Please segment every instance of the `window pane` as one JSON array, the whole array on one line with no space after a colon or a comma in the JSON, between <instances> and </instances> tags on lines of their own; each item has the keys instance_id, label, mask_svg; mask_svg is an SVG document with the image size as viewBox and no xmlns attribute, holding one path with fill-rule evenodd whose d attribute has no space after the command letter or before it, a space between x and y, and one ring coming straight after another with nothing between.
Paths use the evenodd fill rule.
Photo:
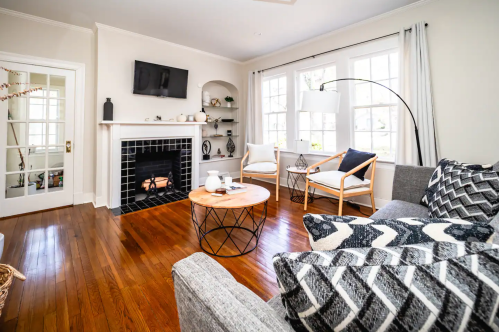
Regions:
<instances>
[{"instance_id":1,"label":"window pane","mask_svg":"<svg viewBox=\"0 0 499 332\"><path fill-rule=\"evenodd\" d=\"M337 79L336 78L336 66L332 66L325 69L324 78L324 82L325 82ZM336 83L331 83L328 85L326 90L330 87L335 87Z\"/></svg>"},{"instance_id":2,"label":"window pane","mask_svg":"<svg viewBox=\"0 0 499 332\"><path fill-rule=\"evenodd\" d=\"M398 53L394 53L390 54L390 77L399 77L399 57Z\"/></svg>"},{"instance_id":3,"label":"window pane","mask_svg":"<svg viewBox=\"0 0 499 332\"><path fill-rule=\"evenodd\" d=\"M313 112L311 114L310 112L311 118L311 130L322 130L323 113Z\"/></svg>"},{"instance_id":4,"label":"window pane","mask_svg":"<svg viewBox=\"0 0 499 332\"><path fill-rule=\"evenodd\" d=\"M398 107L390 107L391 121L391 131L397 131L398 125Z\"/></svg>"},{"instance_id":5,"label":"window pane","mask_svg":"<svg viewBox=\"0 0 499 332\"><path fill-rule=\"evenodd\" d=\"M312 90L312 83L311 74L310 72L300 73L300 92Z\"/></svg>"},{"instance_id":6,"label":"window pane","mask_svg":"<svg viewBox=\"0 0 499 332\"><path fill-rule=\"evenodd\" d=\"M310 142L310 131L300 131L299 134L299 139L304 140L306 140Z\"/></svg>"},{"instance_id":7,"label":"window pane","mask_svg":"<svg viewBox=\"0 0 499 332\"><path fill-rule=\"evenodd\" d=\"M52 145L58 144L59 145L63 145L64 143L64 124L62 123L49 123L49 144Z\"/></svg>"},{"instance_id":8,"label":"window pane","mask_svg":"<svg viewBox=\"0 0 499 332\"><path fill-rule=\"evenodd\" d=\"M264 144L266 144L270 143L269 140L269 136L268 132L269 133L268 131L264 131L263 136L263 140Z\"/></svg>"},{"instance_id":9,"label":"window pane","mask_svg":"<svg viewBox=\"0 0 499 332\"><path fill-rule=\"evenodd\" d=\"M277 95L276 97L272 97L270 98L271 112L279 112L279 101Z\"/></svg>"},{"instance_id":10,"label":"window pane","mask_svg":"<svg viewBox=\"0 0 499 332\"><path fill-rule=\"evenodd\" d=\"M56 147L50 149L48 155L48 168L57 168L64 167L64 147Z\"/></svg>"},{"instance_id":11,"label":"window pane","mask_svg":"<svg viewBox=\"0 0 499 332\"><path fill-rule=\"evenodd\" d=\"M332 152L336 151L336 132L334 131L325 131L324 134L324 151Z\"/></svg>"},{"instance_id":12,"label":"window pane","mask_svg":"<svg viewBox=\"0 0 499 332\"><path fill-rule=\"evenodd\" d=\"M365 79L370 80L370 61L369 59L365 59L363 60L359 60L354 62L354 74L355 78Z\"/></svg>"},{"instance_id":13,"label":"window pane","mask_svg":"<svg viewBox=\"0 0 499 332\"><path fill-rule=\"evenodd\" d=\"M8 100L8 112L7 114L8 120L25 120L26 118L27 98L18 97L17 98L13 98Z\"/></svg>"},{"instance_id":14,"label":"window pane","mask_svg":"<svg viewBox=\"0 0 499 332\"><path fill-rule=\"evenodd\" d=\"M8 123L7 126L7 145L10 146L25 146L26 124L24 123Z\"/></svg>"},{"instance_id":15,"label":"window pane","mask_svg":"<svg viewBox=\"0 0 499 332\"><path fill-rule=\"evenodd\" d=\"M28 191L28 195L32 195L41 194L45 192L45 188L43 179L45 178L45 171L34 171L36 172L32 172L28 173L29 180L30 186Z\"/></svg>"},{"instance_id":16,"label":"window pane","mask_svg":"<svg viewBox=\"0 0 499 332\"><path fill-rule=\"evenodd\" d=\"M20 170L26 169L26 155L24 147L19 149L15 148L17 149L7 149L7 154L6 152L7 157L6 162L6 171L9 172L22 171ZM24 160L24 163L21 161Z\"/></svg>"},{"instance_id":17,"label":"window pane","mask_svg":"<svg viewBox=\"0 0 499 332\"><path fill-rule=\"evenodd\" d=\"M285 131L286 129L286 114L284 113L282 114L278 114L278 118L277 127L278 130Z\"/></svg>"},{"instance_id":18,"label":"window pane","mask_svg":"<svg viewBox=\"0 0 499 332\"><path fill-rule=\"evenodd\" d=\"M358 105L370 105L371 103L371 83L364 83L360 84L356 84L355 87L355 104Z\"/></svg>"},{"instance_id":19,"label":"window pane","mask_svg":"<svg viewBox=\"0 0 499 332\"><path fill-rule=\"evenodd\" d=\"M299 112L299 129L302 130L310 130L310 113L308 112Z\"/></svg>"},{"instance_id":20,"label":"window pane","mask_svg":"<svg viewBox=\"0 0 499 332\"><path fill-rule=\"evenodd\" d=\"M278 97L279 99L279 112L286 112L287 110L287 106L286 95L282 95Z\"/></svg>"},{"instance_id":21,"label":"window pane","mask_svg":"<svg viewBox=\"0 0 499 332\"><path fill-rule=\"evenodd\" d=\"M278 82L279 82L278 79L274 79L270 80L270 96L277 96L279 91Z\"/></svg>"},{"instance_id":22,"label":"window pane","mask_svg":"<svg viewBox=\"0 0 499 332\"><path fill-rule=\"evenodd\" d=\"M7 93L9 94L17 92L22 91L29 88L30 87L26 84L27 82L27 73L25 72L21 72L17 71L15 72L21 75L16 75L13 73L9 72L8 75L8 82L12 83L13 82L17 82L22 83L24 84L16 85L12 85L8 88ZM18 98L14 98L12 99L16 99Z\"/></svg>"},{"instance_id":23,"label":"window pane","mask_svg":"<svg viewBox=\"0 0 499 332\"><path fill-rule=\"evenodd\" d=\"M372 112L373 130L376 131L389 131L390 129L390 112L388 107L378 107L376 108L372 108Z\"/></svg>"},{"instance_id":24,"label":"window pane","mask_svg":"<svg viewBox=\"0 0 499 332\"><path fill-rule=\"evenodd\" d=\"M283 77L279 78L279 95L283 95L286 94L287 90L287 84L286 77Z\"/></svg>"},{"instance_id":25,"label":"window pane","mask_svg":"<svg viewBox=\"0 0 499 332\"><path fill-rule=\"evenodd\" d=\"M323 113L323 129L326 130L335 130L335 114L333 113Z\"/></svg>"},{"instance_id":26,"label":"window pane","mask_svg":"<svg viewBox=\"0 0 499 332\"><path fill-rule=\"evenodd\" d=\"M25 177L24 173L22 174L14 174L6 175L6 184L5 182L6 189L5 194L5 198L10 198L24 196L24 192L25 190L24 186L26 181L25 182Z\"/></svg>"},{"instance_id":27,"label":"window pane","mask_svg":"<svg viewBox=\"0 0 499 332\"><path fill-rule=\"evenodd\" d=\"M287 147L286 136L286 132L284 131L279 131L278 134L278 138L277 143L278 141L278 146L283 149L286 149Z\"/></svg>"},{"instance_id":28,"label":"window pane","mask_svg":"<svg viewBox=\"0 0 499 332\"><path fill-rule=\"evenodd\" d=\"M263 119L263 129L264 131L268 131L269 129L269 115L264 115L262 121Z\"/></svg>"},{"instance_id":29,"label":"window pane","mask_svg":"<svg viewBox=\"0 0 499 332\"><path fill-rule=\"evenodd\" d=\"M46 155L46 153L45 148L29 148L30 152L29 156L28 167L29 170L41 170L45 169Z\"/></svg>"},{"instance_id":30,"label":"window pane","mask_svg":"<svg viewBox=\"0 0 499 332\"><path fill-rule=\"evenodd\" d=\"M262 96L265 97L269 97L270 95L270 85L268 80L266 81L264 81L262 87Z\"/></svg>"},{"instance_id":31,"label":"window pane","mask_svg":"<svg viewBox=\"0 0 499 332\"><path fill-rule=\"evenodd\" d=\"M270 113L270 98L263 98L263 113Z\"/></svg>"},{"instance_id":32,"label":"window pane","mask_svg":"<svg viewBox=\"0 0 499 332\"><path fill-rule=\"evenodd\" d=\"M380 86L376 84L372 84L372 104L386 104L390 102L390 94L392 94L389 90L384 87ZM379 83L387 87L391 87L389 85L389 81L387 80L385 81L379 81Z\"/></svg>"},{"instance_id":33,"label":"window pane","mask_svg":"<svg viewBox=\"0 0 499 332\"><path fill-rule=\"evenodd\" d=\"M382 158L386 158L390 156L391 151L390 150L390 133L382 133L377 132L373 133L373 152L377 154L378 156Z\"/></svg>"},{"instance_id":34,"label":"window pane","mask_svg":"<svg viewBox=\"0 0 499 332\"><path fill-rule=\"evenodd\" d=\"M277 130L277 114L270 114L269 117L269 130Z\"/></svg>"},{"instance_id":35,"label":"window pane","mask_svg":"<svg viewBox=\"0 0 499 332\"><path fill-rule=\"evenodd\" d=\"M391 153L390 158L393 160L395 160L396 151L397 147L397 135L396 133L392 133L391 136L391 143L392 141L391 149Z\"/></svg>"},{"instance_id":36,"label":"window pane","mask_svg":"<svg viewBox=\"0 0 499 332\"><path fill-rule=\"evenodd\" d=\"M322 135L323 135L322 131L312 131L311 134L311 144L312 150L317 151L323 151L323 139Z\"/></svg>"},{"instance_id":37,"label":"window pane","mask_svg":"<svg viewBox=\"0 0 499 332\"><path fill-rule=\"evenodd\" d=\"M66 119L65 118L65 102L64 100L60 100L50 99L49 102L49 120L57 121Z\"/></svg>"},{"instance_id":38,"label":"window pane","mask_svg":"<svg viewBox=\"0 0 499 332\"><path fill-rule=\"evenodd\" d=\"M42 87L42 90L40 90L30 93L30 96L34 96L45 97L47 96L47 74L30 73L30 86L31 88L38 87Z\"/></svg>"},{"instance_id":39,"label":"window pane","mask_svg":"<svg viewBox=\"0 0 499 332\"><path fill-rule=\"evenodd\" d=\"M46 124L44 123L29 123L29 140L28 144L31 145L45 145L46 143Z\"/></svg>"},{"instance_id":40,"label":"window pane","mask_svg":"<svg viewBox=\"0 0 499 332\"><path fill-rule=\"evenodd\" d=\"M370 108L360 108L355 110L355 117L354 121L355 125L355 131L370 131L371 129L371 115L369 109Z\"/></svg>"},{"instance_id":41,"label":"window pane","mask_svg":"<svg viewBox=\"0 0 499 332\"><path fill-rule=\"evenodd\" d=\"M388 55L380 55L382 56L377 56L372 58L371 60L372 72L372 80L376 80L375 81L389 78Z\"/></svg>"},{"instance_id":42,"label":"window pane","mask_svg":"<svg viewBox=\"0 0 499 332\"><path fill-rule=\"evenodd\" d=\"M29 119L32 120L45 120L46 118L46 99L38 98L30 98L29 103Z\"/></svg>"},{"instance_id":43,"label":"window pane","mask_svg":"<svg viewBox=\"0 0 499 332\"><path fill-rule=\"evenodd\" d=\"M278 142L277 137L277 131L270 131L269 134L269 142L267 143L276 143Z\"/></svg>"},{"instance_id":44,"label":"window pane","mask_svg":"<svg viewBox=\"0 0 499 332\"><path fill-rule=\"evenodd\" d=\"M399 92L399 83L398 79L393 79L391 80L390 81L390 88L397 93ZM398 97L395 94L390 92L390 101L391 103L395 103L399 101Z\"/></svg>"},{"instance_id":45,"label":"window pane","mask_svg":"<svg viewBox=\"0 0 499 332\"><path fill-rule=\"evenodd\" d=\"M369 132L355 132L354 139L355 137L355 149L362 151L370 152L371 150L371 133Z\"/></svg>"},{"instance_id":46,"label":"window pane","mask_svg":"<svg viewBox=\"0 0 499 332\"><path fill-rule=\"evenodd\" d=\"M50 91L49 96L55 98L65 98L65 77L61 76L55 76L51 75L50 78Z\"/></svg>"}]
</instances>

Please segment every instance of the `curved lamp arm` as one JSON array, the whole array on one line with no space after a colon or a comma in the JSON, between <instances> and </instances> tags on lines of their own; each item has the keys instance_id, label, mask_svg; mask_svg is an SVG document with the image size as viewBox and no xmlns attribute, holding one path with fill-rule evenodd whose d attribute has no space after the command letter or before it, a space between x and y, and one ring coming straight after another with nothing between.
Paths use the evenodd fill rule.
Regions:
<instances>
[{"instance_id":1,"label":"curved lamp arm","mask_svg":"<svg viewBox=\"0 0 499 332\"><path fill-rule=\"evenodd\" d=\"M327 84L339 81L351 81L349 80L362 81L372 83L378 85L387 89L397 96L403 103L405 105L409 112L414 123L416 140L417 145L419 162L419 166L423 166L421 149L418 129L413 113L406 102L403 100L401 96L391 89L386 86L374 81L362 79L352 78L344 78L342 79L338 79L326 82L321 84L320 87L320 91L324 91L324 85Z\"/></svg>"}]
</instances>

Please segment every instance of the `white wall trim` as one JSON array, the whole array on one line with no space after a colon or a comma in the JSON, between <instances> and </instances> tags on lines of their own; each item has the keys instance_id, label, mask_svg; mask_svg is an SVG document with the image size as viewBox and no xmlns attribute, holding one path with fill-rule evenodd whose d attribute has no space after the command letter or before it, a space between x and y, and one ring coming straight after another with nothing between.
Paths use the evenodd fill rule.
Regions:
<instances>
[{"instance_id":1,"label":"white wall trim","mask_svg":"<svg viewBox=\"0 0 499 332\"><path fill-rule=\"evenodd\" d=\"M330 37L343 32L354 29L367 24L378 21L383 19L420 6L426 5L439 0L420 0L420 1L398 8L393 10L370 18L335 30L326 33L280 49L276 51L268 53L258 57L242 62L243 65L247 65L260 60L285 52L319 41Z\"/></svg>"},{"instance_id":2,"label":"white wall trim","mask_svg":"<svg viewBox=\"0 0 499 332\"><path fill-rule=\"evenodd\" d=\"M75 103L74 140L73 144L74 158L74 181L73 204L81 204L85 202L85 195L83 191L84 185L83 159L84 143L84 115L85 83L85 64L44 58L24 55L0 51L0 61L4 61L57 68L71 70L75 71Z\"/></svg>"},{"instance_id":3,"label":"white wall trim","mask_svg":"<svg viewBox=\"0 0 499 332\"><path fill-rule=\"evenodd\" d=\"M141 34L122 29L95 22L96 30L102 29L103 30L107 30L115 32L144 39L151 41L160 43L190 51L226 61L241 65L243 64L242 62L229 58L208 52L204 51L194 48L171 42L161 39Z\"/></svg>"},{"instance_id":4,"label":"white wall trim","mask_svg":"<svg viewBox=\"0 0 499 332\"><path fill-rule=\"evenodd\" d=\"M85 33L93 34L92 29L90 29L70 24L61 22L40 17L24 13L3 8L0 7L0 14L3 14L16 17L25 19L36 22L50 25L62 28L68 29Z\"/></svg>"}]
</instances>

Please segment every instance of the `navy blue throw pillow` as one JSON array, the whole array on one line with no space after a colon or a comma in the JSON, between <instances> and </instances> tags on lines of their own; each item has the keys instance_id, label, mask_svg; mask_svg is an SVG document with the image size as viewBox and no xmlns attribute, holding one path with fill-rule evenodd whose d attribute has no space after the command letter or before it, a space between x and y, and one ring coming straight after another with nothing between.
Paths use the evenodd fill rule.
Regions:
<instances>
[{"instance_id":1,"label":"navy blue throw pillow","mask_svg":"<svg viewBox=\"0 0 499 332\"><path fill-rule=\"evenodd\" d=\"M376 154L372 153L365 152L359 151L349 148L342 161L340 165L338 170L344 172L348 172L363 163L372 158L376 156ZM370 165L367 166L359 170L353 174L355 176L364 181L364 176L368 169Z\"/></svg>"}]
</instances>

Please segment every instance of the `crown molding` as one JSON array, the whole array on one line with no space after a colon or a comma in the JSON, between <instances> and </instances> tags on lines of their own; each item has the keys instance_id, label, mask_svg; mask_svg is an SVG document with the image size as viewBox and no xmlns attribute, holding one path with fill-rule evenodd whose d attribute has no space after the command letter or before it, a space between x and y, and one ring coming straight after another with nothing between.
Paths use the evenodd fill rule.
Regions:
<instances>
[{"instance_id":1,"label":"crown molding","mask_svg":"<svg viewBox=\"0 0 499 332\"><path fill-rule=\"evenodd\" d=\"M100 23L95 22L95 31L98 31L99 29L111 31L123 34L156 42L183 49L212 57L218 59L230 62L241 65L244 64L240 61L215 54L190 47L184 45L178 44L161 39L141 34L122 29L110 26Z\"/></svg>"},{"instance_id":2,"label":"crown molding","mask_svg":"<svg viewBox=\"0 0 499 332\"><path fill-rule=\"evenodd\" d=\"M25 19L36 22L50 25L62 28L68 29L85 33L93 34L92 30L87 28L82 27L65 23L36 16L20 12L15 11L0 7L0 14L8 15L11 16Z\"/></svg>"},{"instance_id":3,"label":"crown molding","mask_svg":"<svg viewBox=\"0 0 499 332\"><path fill-rule=\"evenodd\" d=\"M435 2L440 0L421 0L416 2L393 10L373 17L326 33L280 49L252 59L242 62L243 65L247 65L260 60L285 52L313 43L352 29L374 22L378 21L383 19L400 13L409 10Z\"/></svg>"}]
</instances>

